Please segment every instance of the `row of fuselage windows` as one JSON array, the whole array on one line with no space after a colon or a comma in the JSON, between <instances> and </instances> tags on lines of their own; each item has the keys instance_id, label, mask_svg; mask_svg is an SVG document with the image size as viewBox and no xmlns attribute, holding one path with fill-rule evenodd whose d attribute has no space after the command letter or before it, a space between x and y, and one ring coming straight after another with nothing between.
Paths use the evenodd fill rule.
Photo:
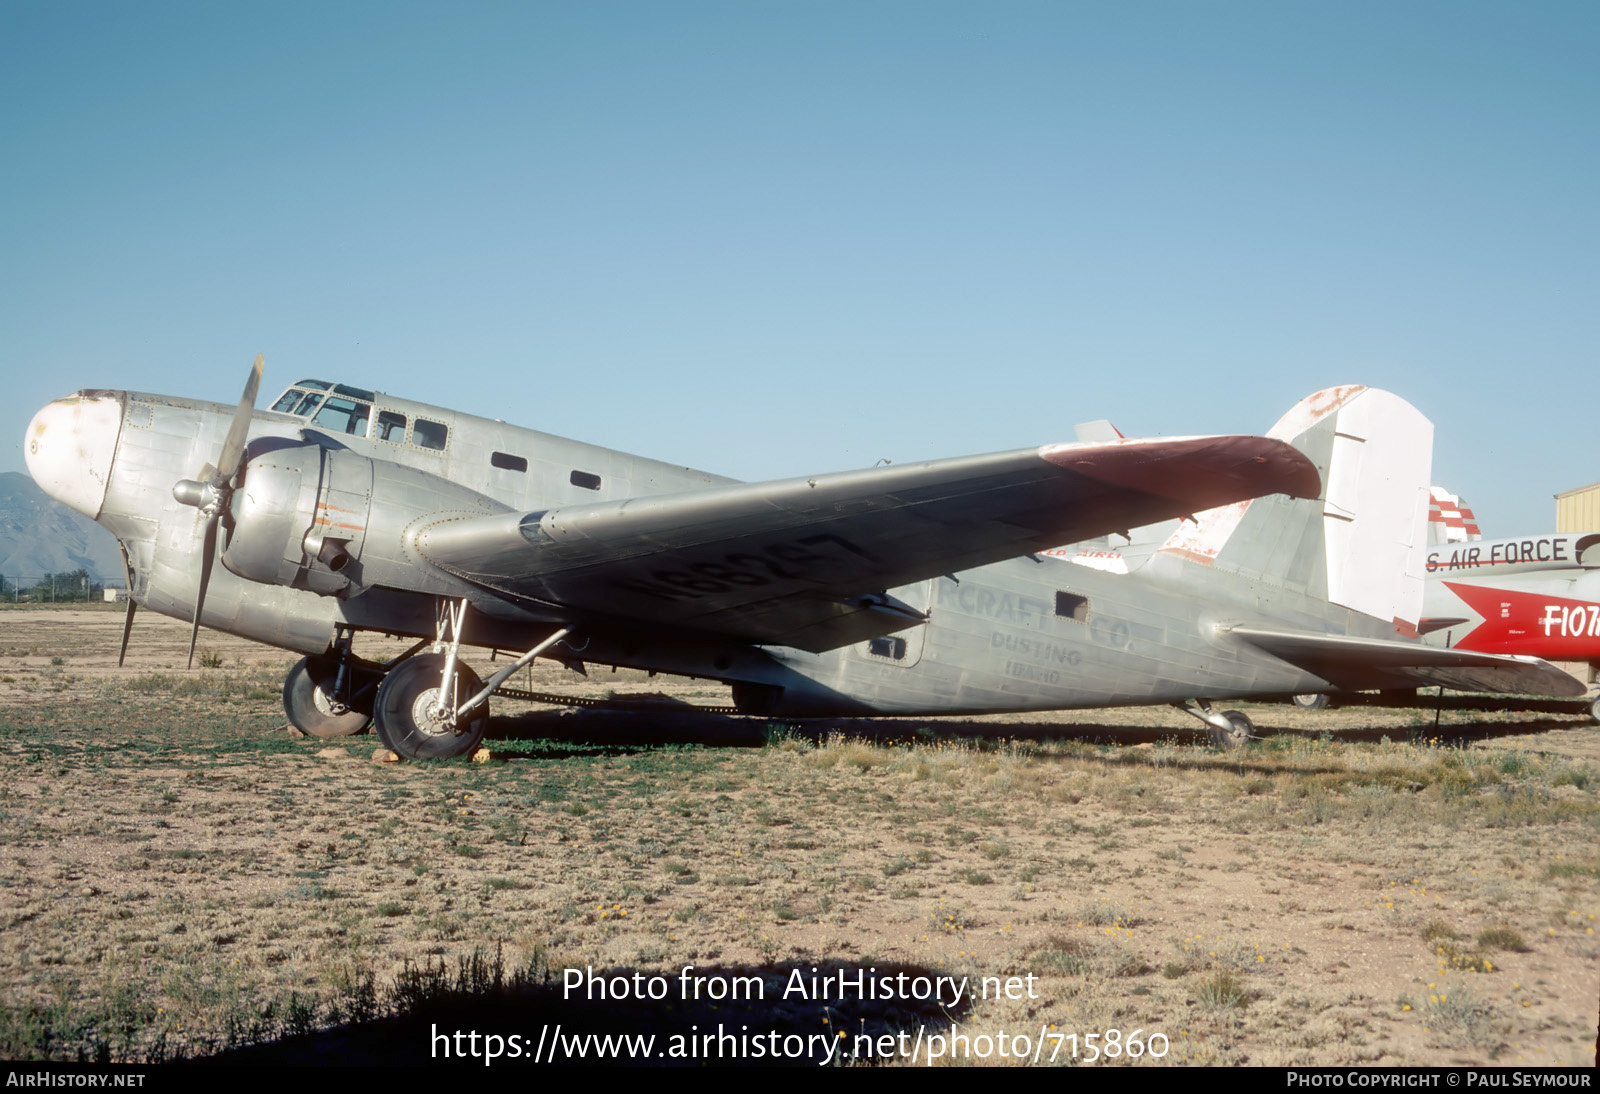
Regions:
<instances>
[{"instance_id":1,"label":"row of fuselage windows","mask_svg":"<svg viewBox=\"0 0 1600 1094\"><path fill-rule=\"evenodd\" d=\"M392 410L378 409L376 423L372 422L372 404L376 393L320 381L302 381L283 395L273 406L273 410L309 419L310 423L330 432L366 437L394 444L406 444L408 423L412 445L425 450L444 452L448 444L448 427L442 423L419 417L409 420L406 415ZM493 468L522 473L528 471L528 461L525 457L497 451L490 456ZM601 476L575 469L569 475L570 484L598 492L602 483Z\"/></svg>"},{"instance_id":2,"label":"row of fuselage windows","mask_svg":"<svg viewBox=\"0 0 1600 1094\"><path fill-rule=\"evenodd\" d=\"M1058 591L1055 595L1055 613L1058 617L1081 623L1087 623L1089 606L1087 597L1064 591ZM868 640L866 645L868 654L882 659L899 661L905 659L908 649L906 639L895 636L881 636Z\"/></svg>"},{"instance_id":3,"label":"row of fuselage windows","mask_svg":"<svg viewBox=\"0 0 1600 1094\"><path fill-rule=\"evenodd\" d=\"M498 469L521 473L525 473L528 468L528 461L525 457L497 451L491 454L491 465ZM570 472L569 481L572 485L591 490L599 490L602 482L601 476L575 469Z\"/></svg>"}]
</instances>

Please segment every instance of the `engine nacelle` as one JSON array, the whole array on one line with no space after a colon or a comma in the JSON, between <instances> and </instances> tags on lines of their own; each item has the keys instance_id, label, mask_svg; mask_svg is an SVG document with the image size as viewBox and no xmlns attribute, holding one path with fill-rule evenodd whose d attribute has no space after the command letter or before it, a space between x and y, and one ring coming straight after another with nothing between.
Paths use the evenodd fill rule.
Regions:
<instances>
[{"instance_id":1,"label":"engine nacelle","mask_svg":"<svg viewBox=\"0 0 1600 1094\"><path fill-rule=\"evenodd\" d=\"M246 463L232 497L230 529L221 560L236 575L261 584L289 586L327 595L352 596L373 585L441 592L453 580L419 565L404 541L419 517L443 512L477 516L510 511L507 506L429 472L339 449L296 444L263 453Z\"/></svg>"},{"instance_id":2,"label":"engine nacelle","mask_svg":"<svg viewBox=\"0 0 1600 1094\"><path fill-rule=\"evenodd\" d=\"M283 585L329 594L344 593L352 584L345 564L336 569L318 561L326 538L337 523L337 538L358 544L351 556L358 556L371 505L371 460L345 450L326 449L316 445L298 445L269 451L250 460L243 469L230 506L231 526L222 557L223 564L236 575L262 584Z\"/></svg>"}]
</instances>

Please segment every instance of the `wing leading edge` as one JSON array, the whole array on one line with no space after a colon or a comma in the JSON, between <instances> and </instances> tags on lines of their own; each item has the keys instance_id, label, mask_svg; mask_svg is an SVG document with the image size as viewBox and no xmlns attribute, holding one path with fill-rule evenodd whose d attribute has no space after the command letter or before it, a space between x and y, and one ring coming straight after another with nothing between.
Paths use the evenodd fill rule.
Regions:
<instances>
[{"instance_id":1,"label":"wing leading edge","mask_svg":"<svg viewBox=\"0 0 1600 1094\"><path fill-rule=\"evenodd\" d=\"M905 628L925 617L882 590L1270 493L1316 498L1322 486L1313 463L1286 442L1250 436L1215 436L1054 445L1009 452L560 508L543 512L441 520L415 532L416 551L441 569L505 596L560 607L578 621L649 623L818 652Z\"/></svg>"},{"instance_id":2,"label":"wing leading edge","mask_svg":"<svg viewBox=\"0 0 1600 1094\"><path fill-rule=\"evenodd\" d=\"M1480 653L1388 640L1236 625L1222 630L1346 690L1397 688L1438 685L1465 691L1540 696L1574 697L1585 694L1587 688L1573 676L1544 661L1529 657Z\"/></svg>"}]
</instances>

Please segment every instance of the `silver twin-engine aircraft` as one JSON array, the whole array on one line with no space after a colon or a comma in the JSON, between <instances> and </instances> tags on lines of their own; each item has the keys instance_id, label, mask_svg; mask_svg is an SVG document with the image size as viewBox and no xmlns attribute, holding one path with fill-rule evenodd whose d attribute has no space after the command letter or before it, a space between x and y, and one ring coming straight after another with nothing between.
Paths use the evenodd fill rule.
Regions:
<instances>
[{"instance_id":1,"label":"silver twin-engine aircraft","mask_svg":"<svg viewBox=\"0 0 1600 1094\"><path fill-rule=\"evenodd\" d=\"M478 748L492 692L532 658L641 668L727 681L741 711L780 717L979 713L1175 702L1205 721L1221 745L1238 745L1252 729L1239 711L1213 711L1212 700L1316 690L1427 685L1565 695L1582 686L1540 660L1421 646L1417 643L1432 425L1399 397L1359 386L1328 389L1299 403L1267 435L1109 439L750 484L358 388L311 379L293 384L265 411L253 409L263 365L258 357L238 407L124 391L86 390L43 407L27 429L26 462L41 488L110 529L123 547L130 593L123 653L137 606L306 654L284 684L290 721L318 737L356 733L372 721L383 743L406 758L453 757ZM1131 573L1104 572L1045 552L1057 546L1182 516L1180 530ZM382 665L358 657L353 644L362 631L417 637L408 654ZM463 645L521 653L484 681L460 657Z\"/></svg>"}]
</instances>

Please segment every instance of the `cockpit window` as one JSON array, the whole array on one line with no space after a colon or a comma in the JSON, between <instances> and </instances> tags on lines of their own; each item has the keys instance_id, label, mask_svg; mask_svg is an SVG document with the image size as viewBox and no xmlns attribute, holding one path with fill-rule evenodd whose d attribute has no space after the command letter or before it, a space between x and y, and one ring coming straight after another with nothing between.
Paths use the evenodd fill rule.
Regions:
<instances>
[{"instance_id":1,"label":"cockpit window","mask_svg":"<svg viewBox=\"0 0 1600 1094\"><path fill-rule=\"evenodd\" d=\"M313 419L313 423L330 431L362 436L366 435L371 408L369 404L356 401L331 394Z\"/></svg>"},{"instance_id":2,"label":"cockpit window","mask_svg":"<svg viewBox=\"0 0 1600 1094\"><path fill-rule=\"evenodd\" d=\"M275 411L311 420L312 424L332 432L365 437L368 433L376 393L346 385L311 379L296 381L271 407ZM378 439L398 444L406 443L407 415L391 411L379 411L376 433ZM421 446L441 450L447 446L448 432L445 426L433 423L426 432L419 427L413 442Z\"/></svg>"},{"instance_id":3,"label":"cockpit window","mask_svg":"<svg viewBox=\"0 0 1600 1094\"><path fill-rule=\"evenodd\" d=\"M312 380L304 380L298 382L286 391L273 406L271 410L302 417L308 417L313 413L324 397L322 393L331 386L325 382Z\"/></svg>"},{"instance_id":4,"label":"cockpit window","mask_svg":"<svg viewBox=\"0 0 1600 1094\"><path fill-rule=\"evenodd\" d=\"M347 416L352 407L362 403L371 404L375 399L375 393L366 390L314 379L296 381L271 408L275 411L303 417L310 417L322 402L325 393L343 396L338 405ZM359 428L349 428L354 419L332 415L332 401L322 411L331 416L325 421L319 413L315 423L342 432L365 433L369 412L361 414Z\"/></svg>"},{"instance_id":5,"label":"cockpit window","mask_svg":"<svg viewBox=\"0 0 1600 1094\"><path fill-rule=\"evenodd\" d=\"M282 396L272 409L281 412L302 417L309 416L324 396L320 393L291 389Z\"/></svg>"}]
</instances>

